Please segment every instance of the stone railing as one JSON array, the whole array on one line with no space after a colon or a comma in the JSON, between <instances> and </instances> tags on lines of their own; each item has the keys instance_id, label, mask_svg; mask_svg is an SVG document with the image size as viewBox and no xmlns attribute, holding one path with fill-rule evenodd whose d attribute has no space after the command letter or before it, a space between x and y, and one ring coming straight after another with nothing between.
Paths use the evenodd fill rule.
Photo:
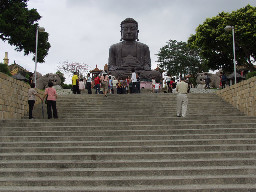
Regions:
<instances>
[{"instance_id":1,"label":"stone railing","mask_svg":"<svg viewBox=\"0 0 256 192\"><path fill-rule=\"evenodd\" d=\"M256 77L254 77L236 84L224 89L217 91L217 95L218 95L223 98L223 99L237 108L245 114L249 116L256 116Z\"/></svg>"},{"instance_id":2,"label":"stone railing","mask_svg":"<svg viewBox=\"0 0 256 192\"><path fill-rule=\"evenodd\" d=\"M25 116L28 112L28 90L30 87L30 85L22 81L17 80L5 74L0 72L0 120L13 119L20 119ZM37 90L40 95L43 96L44 92L40 90ZM38 98L36 98L36 104L40 103L42 101Z\"/></svg>"}]
</instances>

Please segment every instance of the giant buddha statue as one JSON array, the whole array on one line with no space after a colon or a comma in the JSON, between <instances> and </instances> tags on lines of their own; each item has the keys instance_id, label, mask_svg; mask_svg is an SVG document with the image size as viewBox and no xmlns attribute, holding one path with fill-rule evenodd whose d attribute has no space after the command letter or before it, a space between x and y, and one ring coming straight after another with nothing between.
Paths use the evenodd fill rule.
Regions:
<instances>
[{"instance_id":1,"label":"giant buddha statue","mask_svg":"<svg viewBox=\"0 0 256 192\"><path fill-rule=\"evenodd\" d=\"M118 43L111 46L109 50L109 54L108 69L110 74L118 78L125 78L131 74L132 69L135 69L136 73L140 73L141 78L144 79L161 78L161 74L157 71L151 71L151 63L149 47L145 44L139 42L138 35L139 32L138 27L138 22L131 18L128 18L121 22L121 42Z\"/></svg>"}]
</instances>

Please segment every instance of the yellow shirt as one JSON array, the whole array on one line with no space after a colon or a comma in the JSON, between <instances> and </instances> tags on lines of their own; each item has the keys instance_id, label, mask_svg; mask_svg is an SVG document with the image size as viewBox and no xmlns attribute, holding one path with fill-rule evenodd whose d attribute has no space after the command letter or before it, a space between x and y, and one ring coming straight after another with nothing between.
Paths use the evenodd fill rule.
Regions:
<instances>
[{"instance_id":1,"label":"yellow shirt","mask_svg":"<svg viewBox=\"0 0 256 192\"><path fill-rule=\"evenodd\" d=\"M77 85L78 76L77 75L73 75L72 80L72 85Z\"/></svg>"},{"instance_id":2,"label":"yellow shirt","mask_svg":"<svg viewBox=\"0 0 256 192\"><path fill-rule=\"evenodd\" d=\"M182 81L178 83L176 89L177 92L182 94L186 94L188 91L188 83L186 83L183 81Z\"/></svg>"}]
</instances>

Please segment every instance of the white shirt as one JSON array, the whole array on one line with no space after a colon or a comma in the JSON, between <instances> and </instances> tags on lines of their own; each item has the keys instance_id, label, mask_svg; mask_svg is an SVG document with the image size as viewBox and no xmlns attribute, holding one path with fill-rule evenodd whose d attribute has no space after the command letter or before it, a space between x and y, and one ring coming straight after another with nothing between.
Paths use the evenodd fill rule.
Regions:
<instances>
[{"instance_id":1,"label":"white shirt","mask_svg":"<svg viewBox=\"0 0 256 192\"><path fill-rule=\"evenodd\" d=\"M91 77L88 77L87 80L88 83L91 82Z\"/></svg>"},{"instance_id":2,"label":"white shirt","mask_svg":"<svg viewBox=\"0 0 256 192\"><path fill-rule=\"evenodd\" d=\"M133 83L134 82L137 82L136 73L134 72L133 71L131 79Z\"/></svg>"},{"instance_id":3,"label":"white shirt","mask_svg":"<svg viewBox=\"0 0 256 192\"><path fill-rule=\"evenodd\" d=\"M160 84L159 83L155 83L155 88L157 91L160 87Z\"/></svg>"}]
</instances>

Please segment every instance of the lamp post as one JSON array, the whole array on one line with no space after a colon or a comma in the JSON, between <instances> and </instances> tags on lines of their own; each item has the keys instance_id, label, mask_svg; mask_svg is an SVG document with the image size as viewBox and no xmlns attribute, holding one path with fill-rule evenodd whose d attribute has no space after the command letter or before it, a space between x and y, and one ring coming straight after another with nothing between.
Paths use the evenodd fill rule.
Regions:
<instances>
[{"instance_id":1,"label":"lamp post","mask_svg":"<svg viewBox=\"0 0 256 192\"><path fill-rule=\"evenodd\" d=\"M234 65L234 84L236 84L236 63L235 48L235 27L233 26L227 26L224 28L227 32L228 31L232 30L233 42L233 53L234 57L233 61Z\"/></svg>"},{"instance_id":2,"label":"lamp post","mask_svg":"<svg viewBox=\"0 0 256 192\"><path fill-rule=\"evenodd\" d=\"M41 27L38 26L36 30L36 43L35 58L35 68L34 75L35 73L34 78L35 88L36 86L36 80L37 66L37 55L38 41L38 33L40 32L44 32L45 30L45 28Z\"/></svg>"}]
</instances>

